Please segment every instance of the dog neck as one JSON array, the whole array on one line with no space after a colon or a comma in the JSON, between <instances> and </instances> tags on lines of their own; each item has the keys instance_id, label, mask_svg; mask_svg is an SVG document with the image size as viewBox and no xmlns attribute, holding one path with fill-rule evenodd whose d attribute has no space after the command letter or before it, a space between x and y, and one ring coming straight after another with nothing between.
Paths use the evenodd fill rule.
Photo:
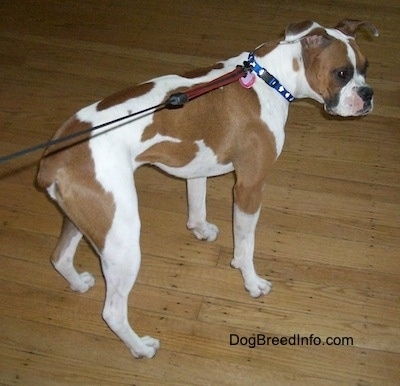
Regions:
<instances>
[{"instance_id":1,"label":"dog neck","mask_svg":"<svg viewBox=\"0 0 400 386\"><path fill-rule=\"evenodd\" d=\"M255 57L260 66L265 68L277 79L278 79L285 89L289 91L295 99L309 98L322 102L321 97L311 88L306 80L304 64L302 56L302 49L300 41L294 42L281 41L274 48L264 55L265 49L264 45L257 48L254 52Z\"/></svg>"},{"instance_id":2,"label":"dog neck","mask_svg":"<svg viewBox=\"0 0 400 386\"><path fill-rule=\"evenodd\" d=\"M283 86L277 78L276 78L264 68L258 64L258 63L253 52L250 52L248 59L247 64L257 75L260 78L269 86L276 90L280 95L289 102L294 101L295 97Z\"/></svg>"}]
</instances>

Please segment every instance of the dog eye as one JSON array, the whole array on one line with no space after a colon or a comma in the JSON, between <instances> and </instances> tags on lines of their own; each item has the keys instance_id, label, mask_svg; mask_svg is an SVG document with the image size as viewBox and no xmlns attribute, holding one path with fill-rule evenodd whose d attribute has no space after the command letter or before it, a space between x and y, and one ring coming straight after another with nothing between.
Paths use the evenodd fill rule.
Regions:
<instances>
[{"instance_id":1,"label":"dog eye","mask_svg":"<svg viewBox=\"0 0 400 386\"><path fill-rule=\"evenodd\" d=\"M348 82L349 82L353 75L353 73L350 69L346 68L341 68L334 71L334 75L338 82L344 84Z\"/></svg>"},{"instance_id":2,"label":"dog eye","mask_svg":"<svg viewBox=\"0 0 400 386\"><path fill-rule=\"evenodd\" d=\"M337 74L338 78L342 79L346 79L350 76L348 76L348 72L345 70L341 70L337 72Z\"/></svg>"}]
</instances>

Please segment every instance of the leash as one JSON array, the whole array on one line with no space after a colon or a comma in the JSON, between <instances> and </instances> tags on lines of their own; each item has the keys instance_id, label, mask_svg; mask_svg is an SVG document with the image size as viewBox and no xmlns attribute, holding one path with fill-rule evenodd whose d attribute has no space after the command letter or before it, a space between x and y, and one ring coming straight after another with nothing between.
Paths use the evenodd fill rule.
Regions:
<instances>
[{"instance_id":1,"label":"leash","mask_svg":"<svg viewBox=\"0 0 400 386\"><path fill-rule=\"evenodd\" d=\"M264 68L259 65L256 61L253 53L251 52L247 60L242 65L238 65L234 70L215 79L207 83L196 86L184 91L170 95L166 101L160 104L135 112L105 123L79 131L75 133L41 143L36 145L8 155L0 157L0 164L58 144L72 140L113 124L132 118L150 111L156 112L166 108L171 109L181 107L188 102L198 97L216 89L238 81L246 88L250 88L254 84L255 78L250 76L253 71L268 85L273 88L283 96L288 102L292 102L295 98L279 81ZM69 146L65 146L64 148L58 149L58 151L63 150ZM77 143L69 145L72 146Z\"/></svg>"},{"instance_id":2,"label":"leash","mask_svg":"<svg viewBox=\"0 0 400 386\"><path fill-rule=\"evenodd\" d=\"M162 103L137 112L132 113L108 122L58 138L41 143L36 145L8 155L0 157L0 164L29 154L58 144L72 140L113 124L126 120L153 110L155 112L167 108L171 109L180 107L192 100L202 95L221 87L225 86L238 80L244 76L251 68L244 66L237 66L236 69L209 82L189 89L184 92L171 94L166 101Z\"/></svg>"}]
</instances>

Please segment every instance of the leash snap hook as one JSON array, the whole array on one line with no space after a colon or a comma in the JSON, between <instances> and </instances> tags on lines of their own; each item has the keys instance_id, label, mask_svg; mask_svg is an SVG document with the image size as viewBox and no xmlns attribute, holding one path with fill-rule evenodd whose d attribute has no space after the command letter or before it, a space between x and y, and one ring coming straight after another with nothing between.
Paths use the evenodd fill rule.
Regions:
<instances>
[{"instance_id":1,"label":"leash snap hook","mask_svg":"<svg viewBox=\"0 0 400 386\"><path fill-rule=\"evenodd\" d=\"M253 71L253 67L251 65L249 61L244 61L242 66L237 66L242 68L244 73L247 74L249 72Z\"/></svg>"}]
</instances>

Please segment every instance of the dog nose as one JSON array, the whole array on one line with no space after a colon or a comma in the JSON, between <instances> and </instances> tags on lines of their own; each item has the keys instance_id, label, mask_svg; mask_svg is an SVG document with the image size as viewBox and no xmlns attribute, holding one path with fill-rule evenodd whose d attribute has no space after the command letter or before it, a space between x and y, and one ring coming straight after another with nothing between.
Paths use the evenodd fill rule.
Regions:
<instances>
[{"instance_id":1,"label":"dog nose","mask_svg":"<svg viewBox=\"0 0 400 386\"><path fill-rule=\"evenodd\" d=\"M373 95L373 89L369 87L363 86L365 87L360 87L357 92L360 97L365 101L368 101L372 99Z\"/></svg>"}]
</instances>

